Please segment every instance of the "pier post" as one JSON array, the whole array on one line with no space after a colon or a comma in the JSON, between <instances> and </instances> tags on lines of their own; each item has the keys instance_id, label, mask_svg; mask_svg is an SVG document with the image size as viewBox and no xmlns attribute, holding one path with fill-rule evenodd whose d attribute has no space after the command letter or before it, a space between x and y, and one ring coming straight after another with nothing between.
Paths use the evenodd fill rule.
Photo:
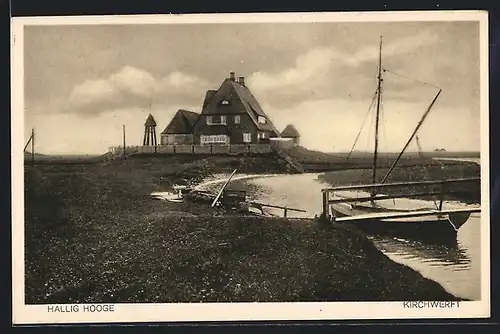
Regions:
<instances>
[{"instance_id":1,"label":"pier post","mask_svg":"<svg viewBox=\"0 0 500 334\"><path fill-rule=\"evenodd\" d=\"M286 219L287 215L287 208L284 208L284 216Z\"/></svg>"},{"instance_id":2,"label":"pier post","mask_svg":"<svg viewBox=\"0 0 500 334\"><path fill-rule=\"evenodd\" d=\"M329 191L325 190L323 190L322 193L322 218L328 221L332 218L330 216L329 203Z\"/></svg>"},{"instance_id":3,"label":"pier post","mask_svg":"<svg viewBox=\"0 0 500 334\"><path fill-rule=\"evenodd\" d=\"M442 183L440 185L440 196L439 211L443 210L442 209L444 199L445 185L446 184Z\"/></svg>"}]
</instances>

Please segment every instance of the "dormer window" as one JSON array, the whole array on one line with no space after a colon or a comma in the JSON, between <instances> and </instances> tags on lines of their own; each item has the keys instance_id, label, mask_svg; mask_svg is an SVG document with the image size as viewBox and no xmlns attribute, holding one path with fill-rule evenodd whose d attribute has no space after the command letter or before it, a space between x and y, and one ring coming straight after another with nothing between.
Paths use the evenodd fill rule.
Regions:
<instances>
[{"instance_id":1,"label":"dormer window","mask_svg":"<svg viewBox=\"0 0 500 334\"><path fill-rule=\"evenodd\" d=\"M263 116L258 116L258 123L261 124L266 124L267 121L265 117Z\"/></svg>"}]
</instances>

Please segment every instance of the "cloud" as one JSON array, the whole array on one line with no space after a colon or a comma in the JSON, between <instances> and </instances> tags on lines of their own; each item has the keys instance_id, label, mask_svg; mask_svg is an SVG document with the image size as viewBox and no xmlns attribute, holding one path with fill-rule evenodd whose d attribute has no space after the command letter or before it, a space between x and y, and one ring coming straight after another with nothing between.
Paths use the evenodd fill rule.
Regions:
<instances>
[{"instance_id":1,"label":"cloud","mask_svg":"<svg viewBox=\"0 0 500 334\"><path fill-rule=\"evenodd\" d=\"M355 99L365 99L373 94L376 79L377 63L379 55L378 44L362 47L353 53L348 53L335 47L321 47L315 48L296 58L294 66L279 72L266 72L262 71L254 72L248 79L249 84L256 95L272 105L278 107L288 107L312 98L322 99L342 97L351 97ZM427 45L434 43L438 40L437 35L426 30L414 36L407 38L401 38L387 42L383 49L384 61L389 63L393 62L398 63L399 55L406 55ZM408 83L400 83L402 89L408 87Z\"/></svg>"},{"instance_id":2,"label":"cloud","mask_svg":"<svg viewBox=\"0 0 500 334\"><path fill-rule=\"evenodd\" d=\"M87 80L75 86L70 95L66 111L79 114L94 115L110 110L133 107L144 108L154 104L179 104L193 105L197 100L201 104L205 92L209 85L206 80L189 74L177 71L171 73L165 77L158 79L146 71L129 66L125 66L117 72L104 79L95 79Z\"/></svg>"}]
</instances>

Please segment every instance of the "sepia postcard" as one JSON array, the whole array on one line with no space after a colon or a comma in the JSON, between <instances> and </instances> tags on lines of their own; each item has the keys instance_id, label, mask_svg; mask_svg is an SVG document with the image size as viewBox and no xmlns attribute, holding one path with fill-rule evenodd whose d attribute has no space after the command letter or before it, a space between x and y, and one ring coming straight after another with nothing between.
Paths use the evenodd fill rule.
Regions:
<instances>
[{"instance_id":1,"label":"sepia postcard","mask_svg":"<svg viewBox=\"0 0 500 334\"><path fill-rule=\"evenodd\" d=\"M308 320L483 318L490 317L488 102L488 13L477 11L429 11L423 12L289 13L50 17L18 17L12 19L12 156L13 324L30 324Z\"/></svg>"}]
</instances>

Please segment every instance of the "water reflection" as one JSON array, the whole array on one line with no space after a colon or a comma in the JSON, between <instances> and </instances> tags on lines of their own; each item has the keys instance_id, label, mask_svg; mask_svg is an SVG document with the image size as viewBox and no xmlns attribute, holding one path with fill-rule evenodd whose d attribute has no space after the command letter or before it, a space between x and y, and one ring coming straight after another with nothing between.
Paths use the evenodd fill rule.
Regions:
<instances>
[{"instance_id":1,"label":"water reflection","mask_svg":"<svg viewBox=\"0 0 500 334\"><path fill-rule=\"evenodd\" d=\"M471 260L467 254L467 250L457 243L449 245L430 244L420 241L403 239L395 237L391 238L386 238L378 236L370 236L375 245L382 251L387 254L396 254L407 259L417 259L432 266L453 266L457 270L466 270L470 268Z\"/></svg>"}]
</instances>

